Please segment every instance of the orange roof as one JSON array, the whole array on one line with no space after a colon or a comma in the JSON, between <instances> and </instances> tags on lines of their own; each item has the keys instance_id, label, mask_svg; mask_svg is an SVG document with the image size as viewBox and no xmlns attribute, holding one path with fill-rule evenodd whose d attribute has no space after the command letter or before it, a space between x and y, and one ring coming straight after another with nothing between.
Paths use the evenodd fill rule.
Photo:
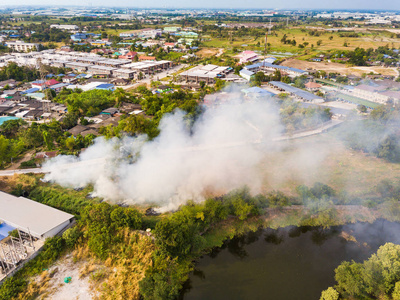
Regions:
<instances>
[{"instance_id":1,"label":"orange roof","mask_svg":"<svg viewBox=\"0 0 400 300\"><path fill-rule=\"evenodd\" d=\"M322 87L321 85L315 82L310 82L312 81L308 82L304 85L308 88L318 88Z\"/></svg>"},{"instance_id":2,"label":"orange roof","mask_svg":"<svg viewBox=\"0 0 400 300\"><path fill-rule=\"evenodd\" d=\"M139 56L139 60L155 60L157 59L153 56Z\"/></svg>"}]
</instances>

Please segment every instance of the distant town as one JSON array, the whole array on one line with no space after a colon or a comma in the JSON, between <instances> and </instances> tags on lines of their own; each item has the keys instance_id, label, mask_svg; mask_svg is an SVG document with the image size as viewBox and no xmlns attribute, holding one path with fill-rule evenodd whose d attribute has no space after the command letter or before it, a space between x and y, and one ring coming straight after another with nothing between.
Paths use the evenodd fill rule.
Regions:
<instances>
[{"instance_id":1,"label":"distant town","mask_svg":"<svg viewBox=\"0 0 400 300\"><path fill-rule=\"evenodd\" d=\"M264 234L269 247L278 247L286 233L263 231L291 227L288 234L292 239L311 231L314 244L319 246L333 236L342 243L364 245L355 238L357 229L346 231L336 226L360 222L400 222L400 121L400 11L374 11L316 10L128 8L53 6L16 6L0 5L0 299L73 299L235 299L215 287L207 276L201 277L208 285L198 284L196 265L206 254L228 248L241 263L246 259L241 249L257 240L254 236ZM347 260L366 270L361 275L370 278L370 269L338 246L344 253L326 278L333 278L336 266L335 286L327 279L312 292L323 300L356 299L400 299L400 272L385 280L360 280L362 287L354 288L345 279L355 274L343 269ZM380 249L392 249L389 237L375 247L363 246L364 260ZM298 295L312 290L305 281L299 285ZM255 299L254 287L244 293L242 299ZM327 234L327 227L338 228Z\"/></svg>"}]
</instances>

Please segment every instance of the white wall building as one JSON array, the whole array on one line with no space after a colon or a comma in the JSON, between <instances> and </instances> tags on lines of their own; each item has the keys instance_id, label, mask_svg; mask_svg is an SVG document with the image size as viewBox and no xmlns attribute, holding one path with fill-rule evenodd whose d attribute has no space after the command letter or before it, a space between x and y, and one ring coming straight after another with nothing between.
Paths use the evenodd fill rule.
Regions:
<instances>
[{"instance_id":1,"label":"white wall building","mask_svg":"<svg viewBox=\"0 0 400 300\"><path fill-rule=\"evenodd\" d=\"M6 43L7 47L19 52L23 52L35 50L39 50L39 44L33 43L26 43L22 41L10 41Z\"/></svg>"},{"instance_id":2,"label":"white wall building","mask_svg":"<svg viewBox=\"0 0 400 300\"><path fill-rule=\"evenodd\" d=\"M54 28L62 30L72 31L79 30L79 26L75 25L66 25L68 24L62 25L56 24L52 24L51 23L50 28Z\"/></svg>"}]
</instances>

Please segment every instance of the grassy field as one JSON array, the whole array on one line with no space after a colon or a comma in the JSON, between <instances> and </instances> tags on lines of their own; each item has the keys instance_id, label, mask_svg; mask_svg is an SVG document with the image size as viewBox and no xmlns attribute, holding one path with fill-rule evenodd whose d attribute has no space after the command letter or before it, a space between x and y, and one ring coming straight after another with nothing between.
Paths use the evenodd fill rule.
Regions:
<instances>
[{"instance_id":1,"label":"grassy field","mask_svg":"<svg viewBox=\"0 0 400 300\"><path fill-rule=\"evenodd\" d=\"M334 49L339 50L353 50L358 47L367 48L374 48L387 45L391 47L400 48L400 39L393 38L391 33L387 31L372 31L358 32L359 37L340 37L340 33L332 32L326 32L320 31L320 36L310 36L307 30L305 31L300 28L290 28L288 29L282 29L275 31L268 37L268 41L271 45L269 52L273 51L280 52L289 52L304 55L309 57L313 54ZM244 36L239 38L235 37L231 40L228 38L213 38L209 35L203 35L203 46L208 47L223 48L228 49L237 48L240 50L249 49L263 51L264 37L258 37ZM295 46L281 43L281 39L285 34L289 40L295 39L298 44ZM309 45L305 48L301 50L298 45L308 41ZM320 46L317 45L318 41L321 41ZM343 45L347 42L347 47ZM315 46L311 50L311 45Z\"/></svg>"},{"instance_id":2,"label":"grassy field","mask_svg":"<svg viewBox=\"0 0 400 300\"><path fill-rule=\"evenodd\" d=\"M351 197L377 197L375 188L383 179L400 180L400 164L396 164L356 151L347 148L329 132L325 134L292 141L281 145L280 151L267 156L260 167L264 178L264 191L281 190L288 194L295 195L295 189L298 185L305 184L310 186L317 182L321 182L329 185L337 191L347 191Z\"/></svg>"}]
</instances>

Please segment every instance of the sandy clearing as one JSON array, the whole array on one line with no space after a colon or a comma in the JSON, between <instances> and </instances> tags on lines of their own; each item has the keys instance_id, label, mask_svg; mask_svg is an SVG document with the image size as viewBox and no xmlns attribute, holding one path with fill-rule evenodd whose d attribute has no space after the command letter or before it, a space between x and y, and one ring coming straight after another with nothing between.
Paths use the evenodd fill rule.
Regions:
<instances>
[{"instance_id":1,"label":"sandy clearing","mask_svg":"<svg viewBox=\"0 0 400 300\"><path fill-rule=\"evenodd\" d=\"M95 298L95 293L91 290L88 276L80 278L80 269L84 266L85 262L81 261L74 263L71 253L64 258L59 261L49 269L49 274L57 269L57 271L53 277L49 281L51 293L52 294L43 299L66 300L87 300ZM71 277L72 279L70 283L64 283L64 278Z\"/></svg>"},{"instance_id":2,"label":"sandy clearing","mask_svg":"<svg viewBox=\"0 0 400 300\"><path fill-rule=\"evenodd\" d=\"M203 48L196 53L199 56L204 57L208 57L215 56L219 53L219 49L213 48Z\"/></svg>"}]
</instances>

